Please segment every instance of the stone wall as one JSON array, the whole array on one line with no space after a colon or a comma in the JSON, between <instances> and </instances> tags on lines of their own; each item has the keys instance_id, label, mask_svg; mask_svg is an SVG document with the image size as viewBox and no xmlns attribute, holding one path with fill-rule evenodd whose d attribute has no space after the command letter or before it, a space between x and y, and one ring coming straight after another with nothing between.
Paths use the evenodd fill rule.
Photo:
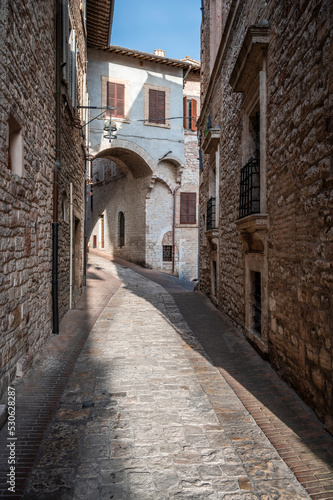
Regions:
<instances>
[{"instance_id":1,"label":"stone wall","mask_svg":"<svg viewBox=\"0 0 333 500\"><path fill-rule=\"evenodd\" d=\"M130 173L126 176L111 160L98 159L93 162L94 168L94 178L97 178L95 174L97 171L99 183L94 185L93 204L93 211L91 215L91 227L89 241L89 246L94 247L94 236L98 248L102 248L113 255L138 263L145 263L145 209L146 195L149 184L149 178L133 179ZM125 239L124 246L120 247L119 242L119 212L123 212L125 219ZM101 223L100 217L104 215L104 248L102 244ZM102 179L102 166L104 171L104 179Z\"/></svg>"},{"instance_id":2,"label":"stone wall","mask_svg":"<svg viewBox=\"0 0 333 500\"><path fill-rule=\"evenodd\" d=\"M14 0L1 2L0 9L0 173L1 177L0 196L0 342L1 395L15 376L22 376L30 365L36 353L52 331L52 232L53 210L53 173L55 162L56 127L55 122L55 5L40 0L24 2ZM74 204L76 213L81 225L77 235L76 255L78 260L75 269L78 284L82 278L83 196L84 178L84 159L82 133L78 128L79 120L70 109L66 89L63 85L61 100L61 168L59 175L59 318L68 310L69 282L69 225L68 221L69 183L74 184ZM82 101L85 46L79 0L72 0L70 4L72 25L77 33L80 54L78 62L78 96ZM63 196L66 192L67 212L63 217Z\"/></svg>"},{"instance_id":3,"label":"stone wall","mask_svg":"<svg viewBox=\"0 0 333 500\"><path fill-rule=\"evenodd\" d=\"M62 80L61 97L61 134L60 155L61 167L58 177L58 189L59 193L58 200L59 222L59 291L58 296L60 320L69 307L70 269L70 250L69 246L70 234L70 184L72 184L73 198L73 305L78 301L82 291L84 225L84 175L85 165L84 140L83 133L80 127L82 123L82 111L78 111L72 103L66 84ZM84 86L85 62L85 36L79 0L70 1L70 18L71 26L75 31L78 44L77 71L77 105L84 105L86 90Z\"/></svg>"},{"instance_id":4,"label":"stone wall","mask_svg":"<svg viewBox=\"0 0 333 500\"><path fill-rule=\"evenodd\" d=\"M54 146L55 134L53 117L55 111L54 88L54 60L55 56L54 33L54 13L44 1L24 3L20 1L2 1L0 7L0 88L0 173L1 177L0 194L0 331L0 343L1 395L13 379L17 371L21 373L28 367L33 356L51 332L52 313L51 308L51 268L52 176L54 161ZM23 172L18 176L9 167L9 124L11 115L20 126L23 140Z\"/></svg>"},{"instance_id":5,"label":"stone wall","mask_svg":"<svg viewBox=\"0 0 333 500\"><path fill-rule=\"evenodd\" d=\"M217 244L214 248L205 235L204 220L209 192L210 172L214 158L209 154L204 155L205 168L200 180L201 212L201 288L207 295L211 295L211 254L217 251L218 281L217 304L256 345L269 356L271 362L281 376L293 386L309 405L313 407L328 429L333 430L332 373L332 230L332 132L329 99L330 34L329 30L330 4L327 0L307 2L265 2L245 1L232 13L235 3L224 2L223 25L229 34L224 31L211 79L205 69L202 77L203 107L200 125L203 143L207 132L208 114L213 127L222 127L218 148L220 173ZM252 234L240 231L238 221L240 169L244 160L244 112L246 93L235 92L230 84L230 78L249 26L266 26L265 20L269 20L270 38L267 52L266 87L267 91L265 177L267 189L267 227L264 238L260 240L264 250L255 249L254 238L259 234L256 228ZM266 313L267 319L265 338L257 340L246 328L246 263L252 252L261 252L265 288L263 292L267 295ZM209 1L206 0L202 39L203 68L209 68Z\"/></svg>"}]
</instances>

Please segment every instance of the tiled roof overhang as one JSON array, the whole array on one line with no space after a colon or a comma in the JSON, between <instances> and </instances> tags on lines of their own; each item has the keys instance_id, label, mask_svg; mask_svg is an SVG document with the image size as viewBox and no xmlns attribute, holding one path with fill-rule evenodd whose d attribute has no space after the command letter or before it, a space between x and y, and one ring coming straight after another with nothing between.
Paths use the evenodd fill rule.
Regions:
<instances>
[{"instance_id":1,"label":"tiled roof overhang","mask_svg":"<svg viewBox=\"0 0 333 500\"><path fill-rule=\"evenodd\" d=\"M86 8L87 30L87 43L88 47L95 47L93 48L105 47L109 45L112 25L114 6L114 0L87 0Z\"/></svg>"},{"instance_id":2,"label":"tiled roof overhang","mask_svg":"<svg viewBox=\"0 0 333 500\"><path fill-rule=\"evenodd\" d=\"M196 64L194 65L191 61L187 62L183 60L174 59L168 58L164 56L160 56L153 54L138 51L114 45L111 45L108 47L101 48L102 50L107 52L116 54L135 58L140 60L154 62L184 69L188 69L190 66L192 72L200 72L200 64Z\"/></svg>"}]
</instances>

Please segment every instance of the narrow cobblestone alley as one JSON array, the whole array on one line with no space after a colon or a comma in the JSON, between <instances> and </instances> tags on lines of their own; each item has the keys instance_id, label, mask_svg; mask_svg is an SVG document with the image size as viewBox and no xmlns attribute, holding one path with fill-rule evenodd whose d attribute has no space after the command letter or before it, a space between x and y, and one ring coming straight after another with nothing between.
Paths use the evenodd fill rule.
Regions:
<instances>
[{"instance_id":1,"label":"narrow cobblestone alley","mask_svg":"<svg viewBox=\"0 0 333 500\"><path fill-rule=\"evenodd\" d=\"M190 292L166 278L133 265L113 262L94 254L90 258L90 269L96 268L96 290L104 285L102 277L109 273L113 280L113 295L92 329L79 356L39 450L22 497L26 499L129 499L133 500L186 499L230 499L237 500L272 499L299 500L311 497L315 500L332 498L332 459L333 441L310 410L277 377L272 370L215 310L204 307L205 298L199 294ZM251 367L255 376L274 384L271 407L267 388L261 387L263 398L261 402L249 380L242 384L238 372L251 378ZM244 358L244 365L237 368L228 362L223 366L218 350L225 347L237 365L236 348ZM209 340L208 327L213 332L219 327L224 344L216 342L215 355ZM296 420L283 422L282 414L285 406L291 407ZM195 336L203 339L207 338L207 354ZM295 461L287 465L288 453Z\"/></svg>"}]
</instances>

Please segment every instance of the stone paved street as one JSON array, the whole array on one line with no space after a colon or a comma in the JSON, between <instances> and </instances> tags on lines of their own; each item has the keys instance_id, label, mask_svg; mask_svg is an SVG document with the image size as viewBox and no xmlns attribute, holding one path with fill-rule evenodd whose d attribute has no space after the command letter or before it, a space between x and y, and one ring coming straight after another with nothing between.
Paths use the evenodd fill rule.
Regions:
<instances>
[{"instance_id":1,"label":"stone paved street","mask_svg":"<svg viewBox=\"0 0 333 500\"><path fill-rule=\"evenodd\" d=\"M111 273L123 283L105 308L92 330L76 363L57 410L43 441L29 479L23 498L54 499L131 499L135 500L184 499L230 499L237 500L268 499L301 500L310 497L264 434L197 341L170 294L160 285L123 266L94 255L89 262Z\"/></svg>"}]
</instances>

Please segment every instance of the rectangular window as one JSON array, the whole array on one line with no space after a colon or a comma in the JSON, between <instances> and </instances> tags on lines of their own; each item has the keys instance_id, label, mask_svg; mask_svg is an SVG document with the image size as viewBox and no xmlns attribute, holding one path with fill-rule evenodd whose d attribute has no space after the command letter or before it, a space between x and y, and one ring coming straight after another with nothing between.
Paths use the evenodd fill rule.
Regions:
<instances>
[{"instance_id":1,"label":"rectangular window","mask_svg":"<svg viewBox=\"0 0 333 500\"><path fill-rule=\"evenodd\" d=\"M183 110L184 124L183 122L184 129L195 131L197 130L196 119L197 121L197 100L192 98L184 97L183 100Z\"/></svg>"},{"instance_id":2,"label":"rectangular window","mask_svg":"<svg viewBox=\"0 0 333 500\"><path fill-rule=\"evenodd\" d=\"M15 174L22 176L23 174L24 157L23 156L23 139L22 130L19 124L11 114L9 117L9 137L8 160L8 168Z\"/></svg>"},{"instance_id":3,"label":"rectangular window","mask_svg":"<svg viewBox=\"0 0 333 500\"><path fill-rule=\"evenodd\" d=\"M166 92L152 89L149 89L149 116L148 118L149 122L160 124L165 124L165 93Z\"/></svg>"},{"instance_id":4,"label":"rectangular window","mask_svg":"<svg viewBox=\"0 0 333 500\"><path fill-rule=\"evenodd\" d=\"M120 118L124 118L124 111L125 105L124 107L125 95L125 85L123 84L115 83L111 82L107 82L107 106L117 108L111 111L112 116Z\"/></svg>"},{"instance_id":5,"label":"rectangular window","mask_svg":"<svg viewBox=\"0 0 333 500\"><path fill-rule=\"evenodd\" d=\"M180 224L196 224L196 193L180 193Z\"/></svg>"},{"instance_id":6,"label":"rectangular window","mask_svg":"<svg viewBox=\"0 0 333 500\"><path fill-rule=\"evenodd\" d=\"M172 262L172 256L173 254L172 249L172 245L163 245L163 262Z\"/></svg>"}]
</instances>

